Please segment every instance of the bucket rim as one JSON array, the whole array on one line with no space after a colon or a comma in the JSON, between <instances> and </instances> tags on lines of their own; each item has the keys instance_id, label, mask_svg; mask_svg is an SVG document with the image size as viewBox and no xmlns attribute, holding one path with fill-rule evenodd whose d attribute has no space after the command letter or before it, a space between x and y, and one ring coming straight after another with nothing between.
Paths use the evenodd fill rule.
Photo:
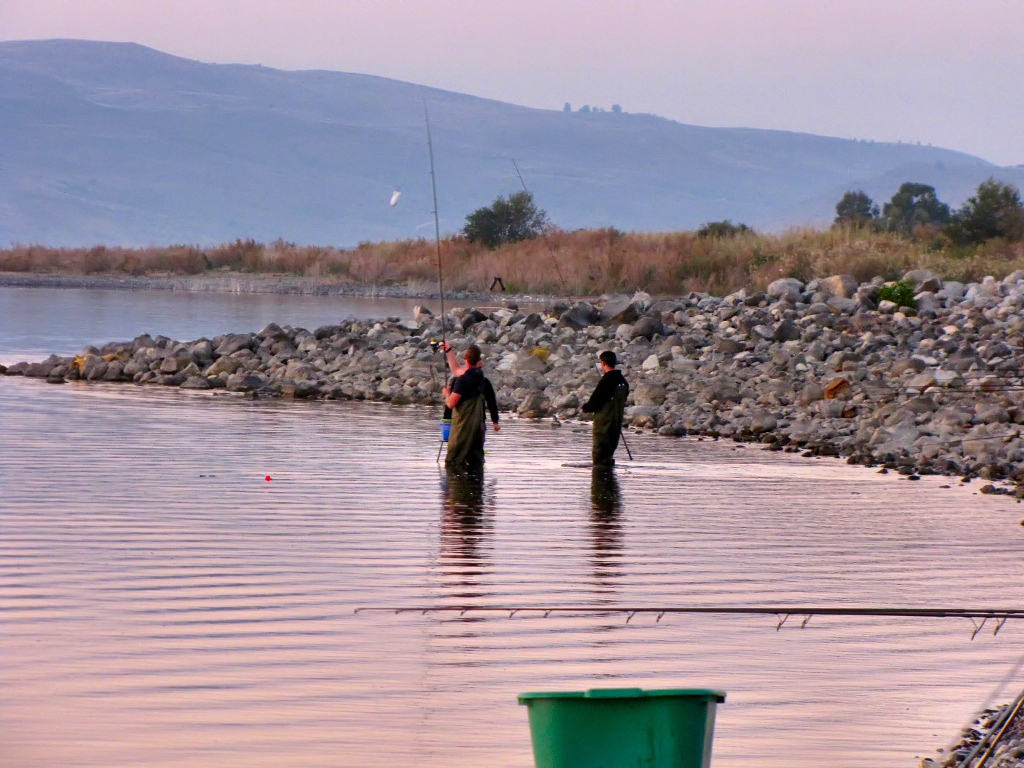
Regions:
<instances>
[{"instance_id":1,"label":"bucket rim","mask_svg":"<svg viewBox=\"0 0 1024 768\"><path fill-rule=\"evenodd\" d=\"M694 698L723 704L726 699L726 692L718 689L698 688L649 689L633 688L595 688L584 691L548 691L520 693L518 697L519 704L525 704L531 701L545 699L599 699L604 700L650 698Z\"/></svg>"}]
</instances>

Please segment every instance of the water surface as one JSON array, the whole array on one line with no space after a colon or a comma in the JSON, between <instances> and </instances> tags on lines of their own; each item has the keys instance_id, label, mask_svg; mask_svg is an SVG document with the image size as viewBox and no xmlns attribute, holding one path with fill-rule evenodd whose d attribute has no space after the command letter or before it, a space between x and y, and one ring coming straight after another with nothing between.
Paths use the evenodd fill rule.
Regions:
<instances>
[{"instance_id":1,"label":"water surface","mask_svg":"<svg viewBox=\"0 0 1024 768\"><path fill-rule=\"evenodd\" d=\"M74 288L0 287L0 364L10 365L21 360L40 360L51 354L66 356L78 353L86 345L131 339L143 333L187 340L224 334L257 331L269 322L313 329L351 317L380 319L390 316L411 317L414 306L421 303L437 313L439 301L265 294L208 293L158 290L146 291L104 290ZM467 303L450 298L446 303L448 307Z\"/></svg>"},{"instance_id":2,"label":"water surface","mask_svg":"<svg viewBox=\"0 0 1024 768\"><path fill-rule=\"evenodd\" d=\"M776 632L772 618L716 617L573 617L353 614L356 606L429 603L553 605L804 603L1015 606L1024 568L1019 506L927 478L918 483L829 460L810 460L722 443L630 436L637 461L619 466L615 482L594 482L590 471L560 467L587 454L587 433L516 422L489 440L483 486L450 483L436 465L437 417L428 410L367 404L264 401L128 386L0 378L0 765L9 768L53 766L530 766L527 715L514 699L519 691L583 689L596 686L715 687L728 691L715 734L715 766L910 766L952 737L1020 657L1024 626L1013 623L971 641L969 622L814 618L804 630L795 621Z\"/></svg>"}]
</instances>

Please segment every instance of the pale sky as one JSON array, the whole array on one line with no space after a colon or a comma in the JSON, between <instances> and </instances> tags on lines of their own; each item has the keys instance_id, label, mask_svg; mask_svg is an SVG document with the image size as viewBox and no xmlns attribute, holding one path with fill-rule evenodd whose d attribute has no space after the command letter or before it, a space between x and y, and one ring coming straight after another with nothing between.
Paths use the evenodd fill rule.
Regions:
<instances>
[{"instance_id":1,"label":"pale sky","mask_svg":"<svg viewBox=\"0 0 1024 768\"><path fill-rule=\"evenodd\" d=\"M208 62L256 63L286 69L326 69L374 74L540 108L621 105L626 112L650 112L691 124L787 129L842 137L928 143L969 152L1003 165L1024 164L1024 0L673 0L265 0L0 0L0 39L74 38L136 42L171 53Z\"/></svg>"}]
</instances>

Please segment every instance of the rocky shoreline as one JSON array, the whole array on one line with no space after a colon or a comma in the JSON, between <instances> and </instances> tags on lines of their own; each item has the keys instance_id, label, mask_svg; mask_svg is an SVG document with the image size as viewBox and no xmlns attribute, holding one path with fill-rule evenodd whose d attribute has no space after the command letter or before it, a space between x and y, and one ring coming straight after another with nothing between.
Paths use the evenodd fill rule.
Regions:
<instances>
[{"instance_id":1,"label":"rocky shoreline","mask_svg":"<svg viewBox=\"0 0 1024 768\"><path fill-rule=\"evenodd\" d=\"M502 409L526 418L574 419L598 379L597 355L603 348L616 351L632 388L626 419L631 427L667 436L698 435L764 443L768 449L834 457L899 473L913 480L930 473L984 479L982 492L1024 495L1024 348L1024 271L963 286L919 269L903 277L914 288L916 309L879 300L882 278L861 284L845 274L810 281L780 279L763 292L738 291L722 298L701 294L656 301L646 294L603 297L595 302L553 302L542 312L521 312L514 302L487 314L475 309L453 309L445 322L455 347L480 343ZM80 356L13 365L5 372L58 382L73 379L131 382L196 390L223 389L269 396L438 404L443 380L442 358L434 343L441 335L441 319L419 309L412 319L391 318L382 322L350 320L310 331L270 325L258 332L182 342L148 335L85 349Z\"/></svg>"}]
</instances>

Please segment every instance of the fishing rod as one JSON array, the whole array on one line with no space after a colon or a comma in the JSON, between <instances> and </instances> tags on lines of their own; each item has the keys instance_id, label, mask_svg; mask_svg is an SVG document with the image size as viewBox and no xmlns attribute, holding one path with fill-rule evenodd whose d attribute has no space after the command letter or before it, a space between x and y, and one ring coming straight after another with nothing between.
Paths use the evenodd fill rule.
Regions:
<instances>
[{"instance_id":1,"label":"fishing rod","mask_svg":"<svg viewBox=\"0 0 1024 768\"><path fill-rule=\"evenodd\" d=\"M448 369L446 355L446 326L442 259L441 252L439 219L436 184L436 178L432 138L426 98L423 102L428 152L429 157L435 230L435 240L438 276L441 323L441 347L443 360L444 378L444 388L448 387ZM439 460L445 442L444 425L446 421L450 424L451 414L446 403L442 418L442 437L440 442L436 459L436 464Z\"/></svg>"},{"instance_id":2,"label":"fishing rod","mask_svg":"<svg viewBox=\"0 0 1024 768\"><path fill-rule=\"evenodd\" d=\"M571 298L569 293L557 259L546 233L542 228L541 235L554 265L564 294L567 298ZM526 185L522 175L514 158L510 158L525 193L532 197L532 195Z\"/></svg>"},{"instance_id":3,"label":"fishing rod","mask_svg":"<svg viewBox=\"0 0 1024 768\"><path fill-rule=\"evenodd\" d=\"M620 431L620 437L627 452L627 454L630 460L633 461L633 456L626 440L624 431Z\"/></svg>"},{"instance_id":4,"label":"fishing rod","mask_svg":"<svg viewBox=\"0 0 1024 768\"><path fill-rule=\"evenodd\" d=\"M445 311L443 277L443 270L441 254L439 221L434 156L432 142L432 137L426 100L424 99L423 103L424 109L427 142L430 165L430 170L432 190L433 212L435 227L435 239L440 303L442 346L446 343ZM445 369L445 384L447 387L447 369Z\"/></svg>"},{"instance_id":5,"label":"fishing rod","mask_svg":"<svg viewBox=\"0 0 1024 768\"><path fill-rule=\"evenodd\" d=\"M656 624L667 614L733 615L774 616L778 618L777 631L791 618L802 616L801 628L806 627L813 616L899 618L965 618L971 620L975 628L971 636L972 641L990 618L997 623L992 634L996 636L1008 619L1024 619L1024 609L955 608L947 607L930 608L807 606L792 605L632 607L626 606L513 606L505 605L412 605L408 606L371 606L355 608L354 613L382 612L398 614L407 613L457 613L461 616L471 612L509 613L509 619L519 613L540 613L545 619L553 614L574 615L596 615L619 614L626 615L626 624L636 615L656 615Z\"/></svg>"}]
</instances>

